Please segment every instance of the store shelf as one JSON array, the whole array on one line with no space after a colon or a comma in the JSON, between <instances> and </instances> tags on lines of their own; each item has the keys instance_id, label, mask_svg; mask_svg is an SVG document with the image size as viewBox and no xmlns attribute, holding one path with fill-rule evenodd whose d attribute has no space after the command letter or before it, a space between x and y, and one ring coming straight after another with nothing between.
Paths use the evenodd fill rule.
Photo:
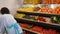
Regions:
<instances>
[{"instance_id":1,"label":"store shelf","mask_svg":"<svg viewBox=\"0 0 60 34\"><path fill-rule=\"evenodd\" d=\"M17 13L23 14L32 15L41 16L46 17L50 17L55 16L60 17L60 14L47 14L41 13L33 12L29 12L17 11Z\"/></svg>"},{"instance_id":2,"label":"store shelf","mask_svg":"<svg viewBox=\"0 0 60 34\"><path fill-rule=\"evenodd\" d=\"M30 21L36 22L38 21L31 20L24 18L17 18L15 19L20 19ZM51 23L39 22L41 23L50 24L51 25L60 26L59 24Z\"/></svg>"},{"instance_id":3,"label":"store shelf","mask_svg":"<svg viewBox=\"0 0 60 34\"><path fill-rule=\"evenodd\" d=\"M24 30L31 32L38 34L42 34L40 33L32 30L25 28L21 28Z\"/></svg>"},{"instance_id":4,"label":"store shelf","mask_svg":"<svg viewBox=\"0 0 60 34\"><path fill-rule=\"evenodd\" d=\"M37 26L41 26L45 28L50 28L54 29L58 31L60 31L60 25L56 24L48 23L38 22L27 19L23 18L14 18L19 22L24 23L37 25Z\"/></svg>"}]
</instances>

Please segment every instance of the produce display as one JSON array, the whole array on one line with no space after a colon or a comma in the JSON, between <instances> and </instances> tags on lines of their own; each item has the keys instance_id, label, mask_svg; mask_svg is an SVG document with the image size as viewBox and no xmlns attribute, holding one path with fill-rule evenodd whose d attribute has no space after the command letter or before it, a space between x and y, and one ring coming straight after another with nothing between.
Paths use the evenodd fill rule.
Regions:
<instances>
[{"instance_id":1,"label":"produce display","mask_svg":"<svg viewBox=\"0 0 60 34\"><path fill-rule=\"evenodd\" d=\"M51 23L51 19L49 18L39 16L29 15L21 14L17 14L16 13L15 18L23 18L28 19L32 21L42 22L47 23Z\"/></svg>"},{"instance_id":2,"label":"produce display","mask_svg":"<svg viewBox=\"0 0 60 34\"><path fill-rule=\"evenodd\" d=\"M60 24L60 18L56 17L55 15L53 18L52 16L52 23Z\"/></svg>"},{"instance_id":3,"label":"produce display","mask_svg":"<svg viewBox=\"0 0 60 34\"><path fill-rule=\"evenodd\" d=\"M42 13L53 14L60 14L60 6L57 6L57 7L53 9L51 8L46 7L42 7L38 12Z\"/></svg>"},{"instance_id":4,"label":"produce display","mask_svg":"<svg viewBox=\"0 0 60 34\"><path fill-rule=\"evenodd\" d=\"M54 0L42 0L42 4L54 4Z\"/></svg>"},{"instance_id":5,"label":"produce display","mask_svg":"<svg viewBox=\"0 0 60 34\"><path fill-rule=\"evenodd\" d=\"M24 4L60 4L60 0L24 0Z\"/></svg>"},{"instance_id":6,"label":"produce display","mask_svg":"<svg viewBox=\"0 0 60 34\"><path fill-rule=\"evenodd\" d=\"M20 22L20 26L25 28L29 25L27 24L21 24Z\"/></svg>"},{"instance_id":7,"label":"produce display","mask_svg":"<svg viewBox=\"0 0 60 34\"><path fill-rule=\"evenodd\" d=\"M57 32L56 30L53 30L53 29L44 29L43 27L39 27L39 26L32 26L32 27L30 27L32 25L28 26L28 24L26 24L25 26L21 24L20 24L20 26L25 28L28 29L27 27L30 27L29 30L36 31L36 32L39 32L43 34L60 34L59 32ZM27 26L26 26L27 25Z\"/></svg>"},{"instance_id":8,"label":"produce display","mask_svg":"<svg viewBox=\"0 0 60 34\"><path fill-rule=\"evenodd\" d=\"M53 8L45 7L43 7L39 8L41 7L27 7L19 8L18 11L27 12L37 12L47 14L60 14L60 6L55 7L53 10Z\"/></svg>"},{"instance_id":9,"label":"produce display","mask_svg":"<svg viewBox=\"0 0 60 34\"><path fill-rule=\"evenodd\" d=\"M29 21L29 20L32 21L39 23L38 22L43 24L44 23L48 24L47 28L48 26L49 28L49 24L53 26L56 25L56 27L60 25L57 24L60 24L60 18L56 16L46 17L44 17L42 16L44 15L40 16L30 15L17 13L15 16L15 18L17 18ZM25 12L29 12L34 14L34 11L36 14L36 11L39 15L39 13L42 14L40 13L46 14L46 16L49 14L54 15L60 15L60 6L59 6L52 8L45 6L47 7L44 6L40 7L36 7L32 6L34 7L27 7L19 8L18 11L21 12L19 11ZM56 31L57 30L51 29L52 28L47 29L43 27L38 26L34 24L30 24L32 25L24 23L20 23L20 25L23 29L24 28L34 31L38 32L42 34L60 34L60 32ZM54 3L59 4L60 2L59 2L56 0L54 1L56 2L52 2L55 0L42 0L42 3L45 4L50 4ZM27 3L27 1L28 1L29 4L31 2L32 4L31 0L29 0L29 1L27 0L25 0L25 3ZM26 32L24 31L25 34L32 34L30 32ZM38 0L34 1L36 2L36 3L33 4L37 4L37 2L36 1L39 1ZM58 29L59 29L59 28L58 27Z\"/></svg>"},{"instance_id":10,"label":"produce display","mask_svg":"<svg viewBox=\"0 0 60 34\"><path fill-rule=\"evenodd\" d=\"M43 32L43 28L41 27L35 26L31 28L31 30L36 31L42 33Z\"/></svg>"},{"instance_id":11,"label":"produce display","mask_svg":"<svg viewBox=\"0 0 60 34\"><path fill-rule=\"evenodd\" d=\"M27 12L32 12L37 11L41 8L37 7L22 7L24 8L19 8L18 11Z\"/></svg>"},{"instance_id":12,"label":"produce display","mask_svg":"<svg viewBox=\"0 0 60 34\"><path fill-rule=\"evenodd\" d=\"M18 11L29 12L33 12L34 11L34 7L22 7L24 8L19 8Z\"/></svg>"},{"instance_id":13,"label":"produce display","mask_svg":"<svg viewBox=\"0 0 60 34\"><path fill-rule=\"evenodd\" d=\"M42 4L60 4L60 0L42 0Z\"/></svg>"},{"instance_id":14,"label":"produce display","mask_svg":"<svg viewBox=\"0 0 60 34\"><path fill-rule=\"evenodd\" d=\"M49 18L37 16L35 16L35 21L40 22L47 23L51 23L51 19Z\"/></svg>"},{"instance_id":15,"label":"produce display","mask_svg":"<svg viewBox=\"0 0 60 34\"><path fill-rule=\"evenodd\" d=\"M36 27L31 28L31 30L39 32L43 34L58 34L56 30L50 29L45 29L42 27L34 26Z\"/></svg>"},{"instance_id":16,"label":"produce display","mask_svg":"<svg viewBox=\"0 0 60 34\"><path fill-rule=\"evenodd\" d=\"M40 0L24 0L24 4L38 4L39 2L38 1Z\"/></svg>"},{"instance_id":17,"label":"produce display","mask_svg":"<svg viewBox=\"0 0 60 34\"><path fill-rule=\"evenodd\" d=\"M35 16L30 15L26 15L22 18L24 18L34 21L35 17Z\"/></svg>"},{"instance_id":18,"label":"produce display","mask_svg":"<svg viewBox=\"0 0 60 34\"><path fill-rule=\"evenodd\" d=\"M60 4L60 0L54 0L55 2L55 4Z\"/></svg>"},{"instance_id":19,"label":"produce display","mask_svg":"<svg viewBox=\"0 0 60 34\"><path fill-rule=\"evenodd\" d=\"M20 25L21 27L31 29L29 28L33 27L33 25L23 24L25 23L22 24L21 22Z\"/></svg>"},{"instance_id":20,"label":"produce display","mask_svg":"<svg viewBox=\"0 0 60 34\"><path fill-rule=\"evenodd\" d=\"M60 4L60 0L42 0L43 3L41 4Z\"/></svg>"}]
</instances>

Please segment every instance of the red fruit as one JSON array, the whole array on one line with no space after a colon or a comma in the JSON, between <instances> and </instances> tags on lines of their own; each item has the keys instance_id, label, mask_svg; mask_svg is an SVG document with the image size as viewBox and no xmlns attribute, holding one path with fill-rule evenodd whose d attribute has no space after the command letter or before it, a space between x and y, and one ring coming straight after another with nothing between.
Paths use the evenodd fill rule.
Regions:
<instances>
[{"instance_id":1,"label":"red fruit","mask_svg":"<svg viewBox=\"0 0 60 34\"><path fill-rule=\"evenodd\" d=\"M42 29L44 28L36 26L32 28L31 29L31 30L39 32L42 32Z\"/></svg>"},{"instance_id":2,"label":"red fruit","mask_svg":"<svg viewBox=\"0 0 60 34\"><path fill-rule=\"evenodd\" d=\"M49 29L48 32L51 34L57 34L56 31L56 30Z\"/></svg>"},{"instance_id":3,"label":"red fruit","mask_svg":"<svg viewBox=\"0 0 60 34\"><path fill-rule=\"evenodd\" d=\"M60 34L60 32L55 33L58 34Z\"/></svg>"},{"instance_id":4,"label":"red fruit","mask_svg":"<svg viewBox=\"0 0 60 34\"><path fill-rule=\"evenodd\" d=\"M20 26L26 28L28 25L29 24L20 24Z\"/></svg>"},{"instance_id":5,"label":"red fruit","mask_svg":"<svg viewBox=\"0 0 60 34\"><path fill-rule=\"evenodd\" d=\"M48 31L44 29L43 32L43 34L49 34L46 32Z\"/></svg>"},{"instance_id":6,"label":"red fruit","mask_svg":"<svg viewBox=\"0 0 60 34\"><path fill-rule=\"evenodd\" d=\"M56 30L53 30L52 34L57 34Z\"/></svg>"},{"instance_id":7,"label":"red fruit","mask_svg":"<svg viewBox=\"0 0 60 34\"><path fill-rule=\"evenodd\" d=\"M43 18L39 18L39 21L45 22L47 21Z\"/></svg>"}]
</instances>

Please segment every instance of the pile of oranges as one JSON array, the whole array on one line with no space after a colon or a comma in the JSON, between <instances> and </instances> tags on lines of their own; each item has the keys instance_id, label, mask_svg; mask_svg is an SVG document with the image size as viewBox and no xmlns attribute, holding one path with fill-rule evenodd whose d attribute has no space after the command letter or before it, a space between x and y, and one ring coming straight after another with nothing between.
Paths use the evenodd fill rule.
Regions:
<instances>
[{"instance_id":1,"label":"pile of oranges","mask_svg":"<svg viewBox=\"0 0 60 34\"><path fill-rule=\"evenodd\" d=\"M60 4L60 0L55 0L55 4Z\"/></svg>"},{"instance_id":2,"label":"pile of oranges","mask_svg":"<svg viewBox=\"0 0 60 34\"><path fill-rule=\"evenodd\" d=\"M60 7L56 7L52 12L56 14L60 14Z\"/></svg>"},{"instance_id":3,"label":"pile of oranges","mask_svg":"<svg viewBox=\"0 0 60 34\"><path fill-rule=\"evenodd\" d=\"M46 7L42 7L38 12L43 13L54 14L60 14L60 7L58 5L57 7L53 9L51 8Z\"/></svg>"},{"instance_id":4,"label":"pile of oranges","mask_svg":"<svg viewBox=\"0 0 60 34\"><path fill-rule=\"evenodd\" d=\"M42 0L42 3L45 4L53 4L53 0Z\"/></svg>"},{"instance_id":5,"label":"pile of oranges","mask_svg":"<svg viewBox=\"0 0 60 34\"><path fill-rule=\"evenodd\" d=\"M42 0L42 3L45 4L60 4L60 0Z\"/></svg>"},{"instance_id":6,"label":"pile of oranges","mask_svg":"<svg viewBox=\"0 0 60 34\"><path fill-rule=\"evenodd\" d=\"M52 11L52 9L47 7L43 7L37 12L47 13L51 13Z\"/></svg>"}]
</instances>

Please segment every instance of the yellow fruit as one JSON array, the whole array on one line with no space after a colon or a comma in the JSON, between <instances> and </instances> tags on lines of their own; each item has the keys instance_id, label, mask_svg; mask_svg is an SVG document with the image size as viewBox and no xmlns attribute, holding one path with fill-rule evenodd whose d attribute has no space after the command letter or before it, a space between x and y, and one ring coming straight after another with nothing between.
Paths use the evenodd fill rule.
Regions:
<instances>
[{"instance_id":1,"label":"yellow fruit","mask_svg":"<svg viewBox=\"0 0 60 34\"><path fill-rule=\"evenodd\" d=\"M23 8L19 8L18 11L21 11L32 12L34 11L34 7L25 7Z\"/></svg>"},{"instance_id":2,"label":"yellow fruit","mask_svg":"<svg viewBox=\"0 0 60 34\"><path fill-rule=\"evenodd\" d=\"M25 14L16 14L15 17L17 18L21 18L25 16Z\"/></svg>"}]
</instances>

